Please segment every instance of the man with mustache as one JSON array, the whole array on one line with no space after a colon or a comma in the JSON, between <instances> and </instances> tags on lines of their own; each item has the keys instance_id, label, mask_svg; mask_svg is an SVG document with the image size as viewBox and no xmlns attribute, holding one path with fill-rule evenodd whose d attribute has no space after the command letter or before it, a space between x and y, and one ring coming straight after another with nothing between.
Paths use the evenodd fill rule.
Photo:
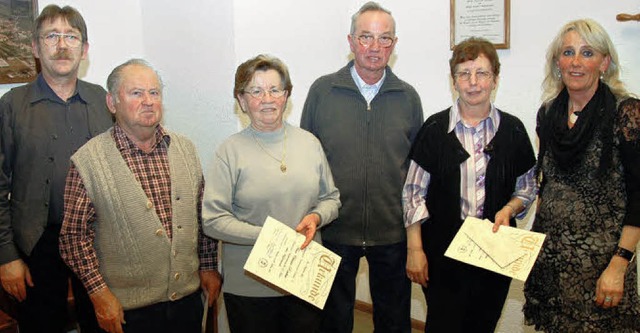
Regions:
<instances>
[{"instance_id":1,"label":"man with mustache","mask_svg":"<svg viewBox=\"0 0 640 333\"><path fill-rule=\"evenodd\" d=\"M36 20L32 40L32 51L41 64L41 72L34 82L13 89L0 98L0 279L4 290L18 301L18 321L21 332L64 332L68 322L67 305L68 286L70 277L75 300L78 322L83 333L99 331L91 303L83 286L61 259L58 248L58 238L63 218L63 194L70 156L88 140L104 131L112 125L112 118L105 104L106 92L102 87L82 81L77 78L80 61L86 58L89 46L86 25L80 13L75 8L50 5L44 8Z\"/></svg>"}]
</instances>

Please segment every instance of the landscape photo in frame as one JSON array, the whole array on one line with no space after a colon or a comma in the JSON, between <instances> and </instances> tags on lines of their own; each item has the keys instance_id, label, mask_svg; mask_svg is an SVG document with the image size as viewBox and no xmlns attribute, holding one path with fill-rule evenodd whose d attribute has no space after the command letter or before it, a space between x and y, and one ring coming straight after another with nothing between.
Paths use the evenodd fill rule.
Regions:
<instances>
[{"instance_id":1,"label":"landscape photo in frame","mask_svg":"<svg viewBox=\"0 0 640 333\"><path fill-rule=\"evenodd\" d=\"M37 10L37 0L0 0L0 84L31 82L37 75L36 61L32 53L31 45L34 20Z\"/></svg>"}]
</instances>

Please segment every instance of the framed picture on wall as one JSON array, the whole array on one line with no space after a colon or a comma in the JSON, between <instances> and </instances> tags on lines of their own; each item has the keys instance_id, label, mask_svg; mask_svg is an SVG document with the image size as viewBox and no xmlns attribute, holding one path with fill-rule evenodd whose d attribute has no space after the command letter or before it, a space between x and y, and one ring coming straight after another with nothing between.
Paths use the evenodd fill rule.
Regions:
<instances>
[{"instance_id":1,"label":"framed picture on wall","mask_svg":"<svg viewBox=\"0 0 640 333\"><path fill-rule=\"evenodd\" d=\"M482 37L493 43L497 49L508 49L510 46L510 0L450 0L450 45L452 49L457 44L470 37Z\"/></svg>"},{"instance_id":2,"label":"framed picture on wall","mask_svg":"<svg viewBox=\"0 0 640 333\"><path fill-rule=\"evenodd\" d=\"M32 30L35 15L37 15L37 0L0 0L0 84L29 82L34 80L37 74L36 62L31 50Z\"/></svg>"}]
</instances>

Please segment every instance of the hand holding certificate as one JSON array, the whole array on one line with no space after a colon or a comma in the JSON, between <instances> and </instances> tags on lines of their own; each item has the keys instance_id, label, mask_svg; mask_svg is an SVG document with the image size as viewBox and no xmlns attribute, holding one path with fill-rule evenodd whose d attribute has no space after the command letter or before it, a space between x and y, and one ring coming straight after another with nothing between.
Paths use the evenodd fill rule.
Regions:
<instances>
[{"instance_id":1,"label":"hand holding certificate","mask_svg":"<svg viewBox=\"0 0 640 333\"><path fill-rule=\"evenodd\" d=\"M523 281L526 280L536 260L546 235L538 233L506 226L501 226L497 233L492 232L493 223L487 220L482 220L468 216L446 251L445 256L504 275Z\"/></svg>"},{"instance_id":2,"label":"hand holding certificate","mask_svg":"<svg viewBox=\"0 0 640 333\"><path fill-rule=\"evenodd\" d=\"M299 249L306 238L286 225L268 216L259 236L244 266L245 270L274 285L322 309L330 292L341 258L337 255L316 242L312 241L303 251Z\"/></svg>"}]
</instances>

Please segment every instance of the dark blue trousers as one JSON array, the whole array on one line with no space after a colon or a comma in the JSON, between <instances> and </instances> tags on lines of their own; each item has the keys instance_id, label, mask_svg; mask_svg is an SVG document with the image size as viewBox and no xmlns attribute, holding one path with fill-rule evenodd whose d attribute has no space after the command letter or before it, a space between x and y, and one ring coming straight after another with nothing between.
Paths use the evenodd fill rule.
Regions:
<instances>
[{"instance_id":1,"label":"dark blue trousers","mask_svg":"<svg viewBox=\"0 0 640 333\"><path fill-rule=\"evenodd\" d=\"M356 276L358 271L360 258L364 256L367 260L369 267L369 283L373 306L373 319L375 332L411 332L410 312L411 284L406 275L406 261L407 255L406 242L387 245L362 247L336 244L326 241L322 241L324 246L341 256L342 258L333 286L323 312L323 318L320 331L326 333L351 333L353 328L353 316L356 287Z\"/></svg>"}]
</instances>

